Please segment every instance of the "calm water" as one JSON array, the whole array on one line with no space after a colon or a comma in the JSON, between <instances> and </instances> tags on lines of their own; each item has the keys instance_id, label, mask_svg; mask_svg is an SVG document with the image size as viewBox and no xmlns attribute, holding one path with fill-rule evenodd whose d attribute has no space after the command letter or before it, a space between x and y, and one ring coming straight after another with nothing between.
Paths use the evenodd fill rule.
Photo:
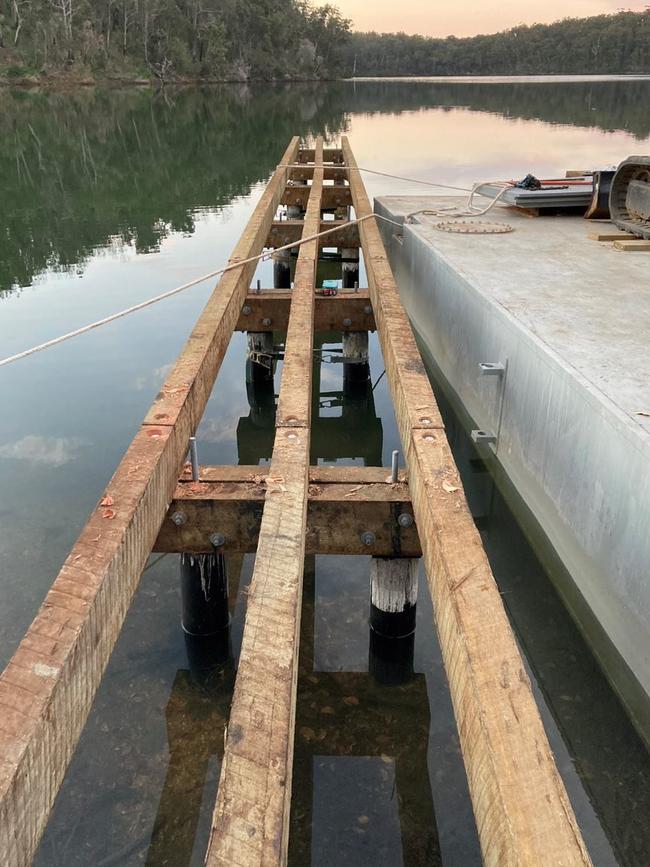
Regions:
<instances>
[{"instance_id":1,"label":"calm water","mask_svg":"<svg viewBox=\"0 0 650 867\"><path fill-rule=\"evenodd\" d=\"M616 163L630 154L650 151L650 82L546 84L369 83L157 93L136 90L47 94L0 91L0 357L10 354L163 291L224 263L291 135L349 135L360 165L403 175L467 186L478 180L560 172ZM368 644L368 558L315 557L306 564L291 841L291 866L480 865L476 834L425 582L421 581L413 676L401 685L384 686L377 677L377 648ZM203 685L189 675L179 620L177 559L153 559L142 580L36 858L39 867L185 866L202 864L218 777L234 667ZM208 284L0 372L0 663L6 664L154 396L211 290ZM450 437L484 542L530 670L549 737L595 864L646 867L650 862L650 763L646 752L565 611L538 557L540 539L531 546L440 392ZM399 442L384 377L373 392L354 402L342 398L340 365L323 365L314 460L385 464ZM203 463L255 463L271 456L273 415L252 418L244 386L244 337L234 336L198 435ZM229 562L234 606L232 647L238 653L253 557ZM370 175L366 181L371 195L419 191L414 185ZM373 383L384 369L375 340L370 347ZM270 265L265 262L255 275L270 285Z\"/></svg>"}]
</instances>

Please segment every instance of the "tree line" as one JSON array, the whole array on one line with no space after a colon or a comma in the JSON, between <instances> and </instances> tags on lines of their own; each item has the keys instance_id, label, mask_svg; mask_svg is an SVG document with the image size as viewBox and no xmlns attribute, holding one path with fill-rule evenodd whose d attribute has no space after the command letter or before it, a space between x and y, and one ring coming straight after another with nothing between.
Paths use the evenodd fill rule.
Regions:
<instances>
[{"instance_id":1,"label":"tree line","mask_svg":"<svg viewBox=\"0 0 650 867\"><path fill-rule=\"evenodd\" d=\"M343 43L350 31L350 23L332 6L314 7L309 0L0 0L0 68L10 80L63 72L75 77L136 76L166 80L183 77L238 81L292 79L315 79L331 75L340 66Z\"/></svg>"},{"instance_id":2,"label":"tree line","mask_svg":"<svg viewBox=\"0 0 650 867\"><path fill-rule=\"evenodd\" d=\"M424 76L473 75L650 73L650 10L638 13L628 11L579 19L567 19L548 25L517 26L501 33L464 38L428 38L403 34L352 33L345 47L347 74L359 76Z\"/></svg>"},{"instance_id":3,"label":"tree line","mask_svg":"<svg viewBox=\"0 0 650 867\"><path fill-rule=\"evenodd\" d=\"M201 78L209 80L282 80L336 78L348 76L400 76L580 73L650 73L650 12L624 12L581 19L568 19L549 25L518 26L501 33L465 38L429 38L398 33L352 33L351 24L334 5L315 7L310 0L0 0L0 78L40 80L41 76L66 74L79 78L124 77L169 80L177 78Z\"/></svg>"}]
</instances>

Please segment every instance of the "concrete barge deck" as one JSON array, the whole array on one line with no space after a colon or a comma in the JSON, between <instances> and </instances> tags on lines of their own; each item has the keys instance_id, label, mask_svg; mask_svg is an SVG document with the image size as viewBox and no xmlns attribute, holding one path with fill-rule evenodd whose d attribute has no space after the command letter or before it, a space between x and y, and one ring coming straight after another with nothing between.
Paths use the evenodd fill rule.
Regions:
<instances>
[{"instance_id":1,"label":"concrete barge deck","mask_svg":"<svg viewBox=\"0 0 650 867\"><path fill-rule=\"evenodd\" d=\"M420 214L401 231L381 220L381 229L401 295L426 359L435 365L476 428L495 434L497 443L481 446L525 503L569 575L557 586L647 743L650 737L650 384L650 252L626 253L588 236L617 229L608 223L590 223L578 216L531 216L498 206L484 220L508 222L515 230L509 234L469 235L449 233L434 227L445 218ZM374 212L398 221L417 211L465 204L464 198L412 196L377 198ZM500 362L507 368L502 376L481 375L480 362Z\"/></svg>"}]
</instances>

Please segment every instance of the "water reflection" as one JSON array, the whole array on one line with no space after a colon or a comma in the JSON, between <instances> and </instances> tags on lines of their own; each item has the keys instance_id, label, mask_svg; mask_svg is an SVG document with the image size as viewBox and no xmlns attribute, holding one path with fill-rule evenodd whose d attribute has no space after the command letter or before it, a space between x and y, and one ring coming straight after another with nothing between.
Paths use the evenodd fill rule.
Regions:
<instances>
[{"instance_id":1,"label":"water reflection","mask_svg":"<svg viewBox=\"0 0 650 867\"><path fill-rule=\"evenodd\" d=\"M139 89L80 91L62 94L6 90L0 91L0 170L2 198L0 245L0 296L13 288L29 286L45 270L80 272L98 248L115 257L127 248L142 253L157 250L170 233L192 234L203 210L220 210L270 175L291 134L337 136L348 128L351 115L390 117L392 138L397 134L402 147L427 145L438 149L446 142L420 114L418 136L407 135L394 116L436 111L440 124L451 109L467 109L471 126L481 118L518 119L623 132L640 139L650 135L650 123L645 107L650 96L649 81L552 83L403 83L393 81L280 86L221 86L160 92ZM474 138L486 145L491 135L473 129ZM585 153L590 168L597 152ZM531 150L529 133L523 153ZM458 151L446 148L449 160ZM386 153L386 138L378 139Z\"/></svg>"},{"instance_id":2,"label":"water reflection","mask_svg":"<svg viewBox=\"0 0 650 867\"><path fill-rule=\"evenodd\" d=\"M360 865L380 863L410 867L442 864L428 765L430 715L426 674L413 672L413 637L386 642L380 647L370 632L368 672L320 671L314 669L315 557L308 558L304 584L294 765L289 864L295 867L302 865ZM332 783L341 794L314 815L314 804L323 800L323 785L318 772L328 768ZM391 818L391 804L396 805L395 833L387 835L383 825ZM389 684L382 675L396 658L401 662L399 678L392 669ZM363 784L363 770L375 762L376 772ZM341 807L345 799L362 811L356 815ZM353 766L355 779L346 778L345 771Z\"/></svg>"}]
</instances>

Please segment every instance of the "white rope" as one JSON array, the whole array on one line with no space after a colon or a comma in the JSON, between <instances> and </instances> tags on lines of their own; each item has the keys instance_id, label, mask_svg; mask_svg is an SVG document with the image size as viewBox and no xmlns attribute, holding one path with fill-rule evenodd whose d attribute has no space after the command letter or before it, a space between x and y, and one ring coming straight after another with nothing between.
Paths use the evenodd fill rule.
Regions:
<instances>
[{"instance_id":1,"label":"white rope","mask_svg":"<svg viewBox=\"0 0 650 867\"><path fill-rule=\"evenodd\" d=\"M471 189L457 186L453 186L441 183L405 177L364 167L360 167L338 166L335 164L327 167L349 171L353 171L364 172L416 184L464 192L474 192ZM312 168L311 165L300 163L294 164L284 164L278 165L278 168L287 169Z\"/></svg>"},{"instance_id":2,"label":"white rope","mask_svg":"<svg viewBox=\"0 0 650 867\"><path fill-rule=\"evenodd\" d=\"M488 213L500 200L508 190L512 189L512 184L503 184L503 182L481 182L474 185L464 209L456 206L448 206L435 209L424 209L413 212L407 215L405 218L406 223L412 222L412 218L421 215L458 218L463 217L479 217ZM488 183L492 185L498 184L502 187L499 191L496 196L492 197L490 203L484 208L480 208L473 204L473 200L478 191L478 189Z\"/></svg>"},{"instance_id":3,"label":"white rope","mask_svg":"<svg viewBox=\"0 0 650 867\"><path fill-rule=\"evenodd\" d=\"M269 257L274 255L267 250L257 255L240 261L234 262L196 278L182 285L84 326L25 350L0 360L0 367L6 366L83 334L171 297L208 279ZM274 249L274 253L288 250L340 230L340 225L331 228ZM380 215L370 214L363 217L349 221L346 225L358 224L373 217L395 225L401 228L402 224Z\"/></svg>"}]
</instances>

